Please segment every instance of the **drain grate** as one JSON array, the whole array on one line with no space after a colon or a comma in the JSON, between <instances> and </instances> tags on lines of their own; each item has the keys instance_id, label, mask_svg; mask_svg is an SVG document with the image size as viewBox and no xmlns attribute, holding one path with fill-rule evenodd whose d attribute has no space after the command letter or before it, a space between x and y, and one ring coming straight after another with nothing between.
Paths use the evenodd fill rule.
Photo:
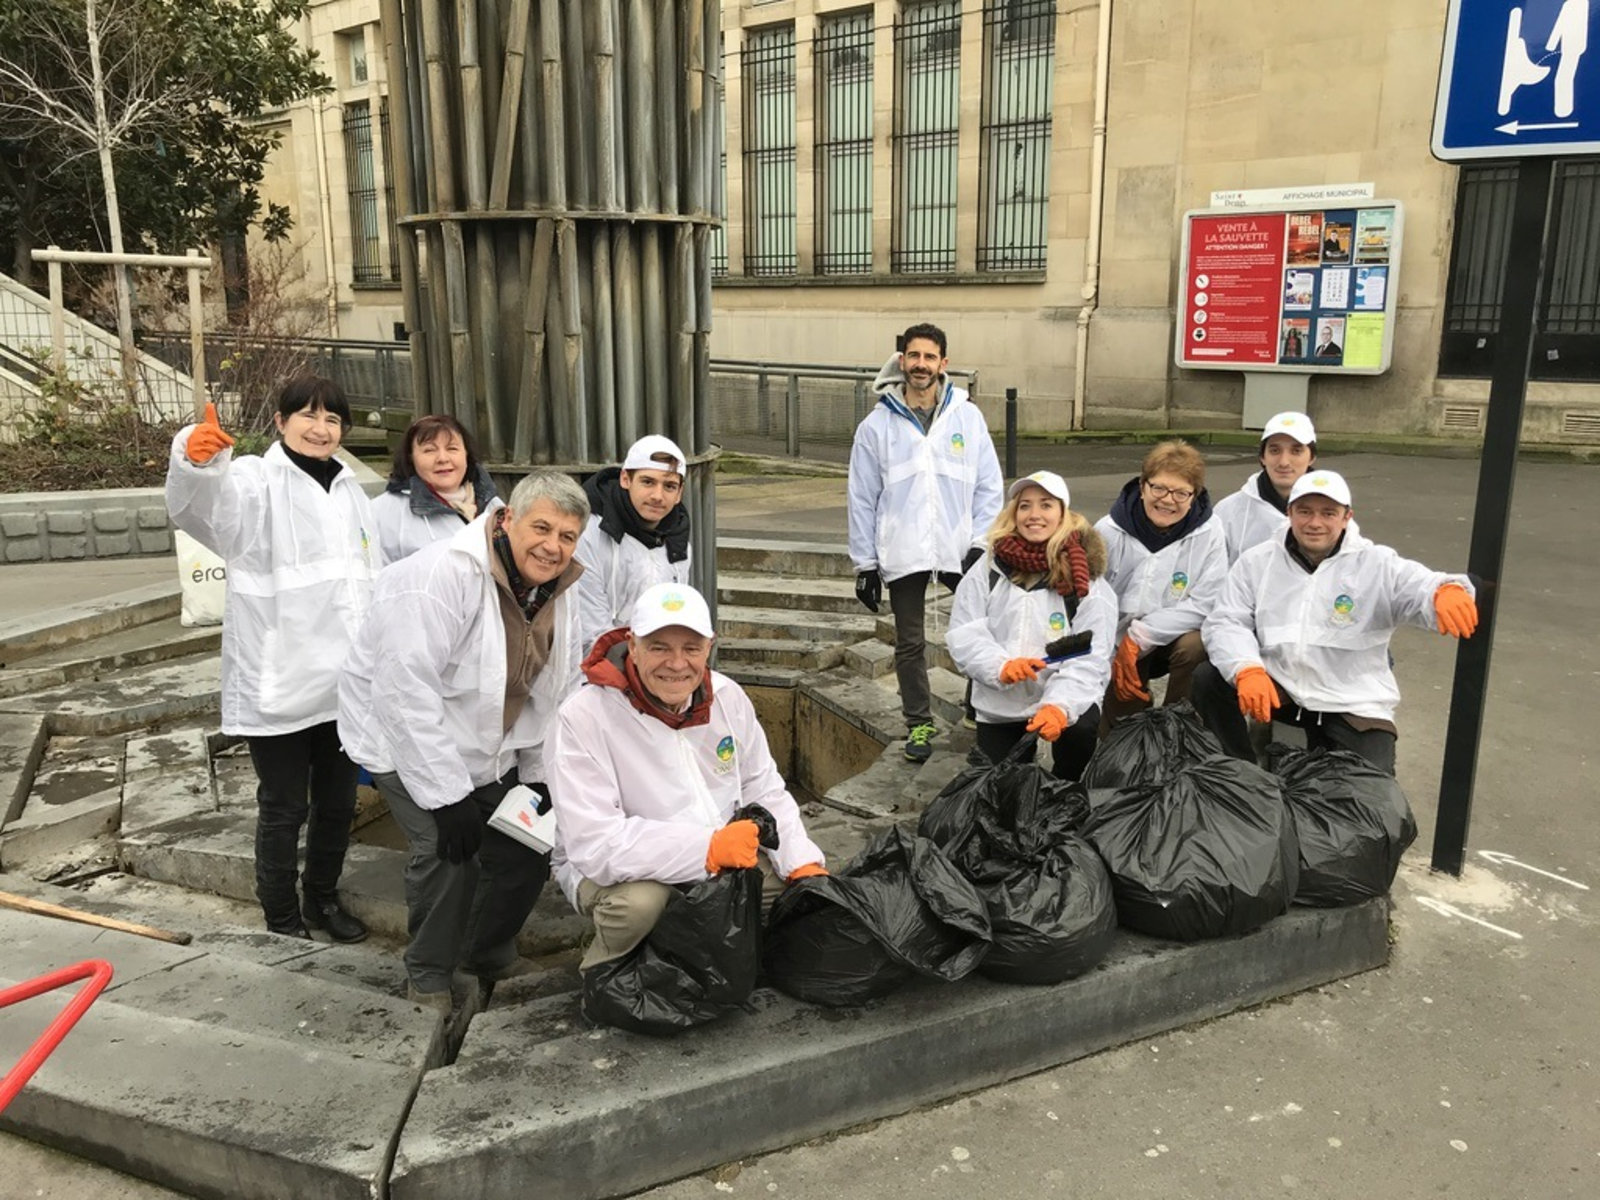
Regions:
<instances>
[{"instance_id":1,"label":"drain grate","mask_svg":"<svg viewBox=\"0 0 1600 1200\"><path fill-rule=\"evenodd\" d=\"M1584 412L1566 411L1563 416L1561 432L1565 436L1582 437L1600 439L1600 412L1588 411Z\"/></svg>"},{"instance_id":2,"label":"drain grate","mask_svg":"<svg viewBox=\"0 0 1600 1200\"><path fill-rule=\"evenodd\" d=\"M1447 405L1442 410L1442 428L1448 431L1478 431L1482 424L1482 410L1475 406Z\"/></svg>"}]
</instances>

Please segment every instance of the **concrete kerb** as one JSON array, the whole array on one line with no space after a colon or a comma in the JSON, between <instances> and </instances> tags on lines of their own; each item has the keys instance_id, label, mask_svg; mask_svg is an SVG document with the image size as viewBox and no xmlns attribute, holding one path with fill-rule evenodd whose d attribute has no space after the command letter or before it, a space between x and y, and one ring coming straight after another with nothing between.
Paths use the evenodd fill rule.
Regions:
<instances>
[{"instance_id":1,"label":"concrete kerb","mask_svg":"<svg viewBox=\"0 0 1600 1200\"><path fill-rule=\"evenodd\" d=\"M96 599L65 604L48 613L0 623L0 666L11 666L30 655L177 615L181 607L180 587L175 572L172 581L145 585Z\"/></svg>"},{"instance_id":2,"label":"concrete kerb","mask_svg":"<svg viewBox=\"0 0 1600 1200\"><path fill-rule=\"evenodd\" d=\"M20 714L0 713L0 830L4 829L21 814L48 741L47 721L43 714Z\"/></svg>"}]
</instances>

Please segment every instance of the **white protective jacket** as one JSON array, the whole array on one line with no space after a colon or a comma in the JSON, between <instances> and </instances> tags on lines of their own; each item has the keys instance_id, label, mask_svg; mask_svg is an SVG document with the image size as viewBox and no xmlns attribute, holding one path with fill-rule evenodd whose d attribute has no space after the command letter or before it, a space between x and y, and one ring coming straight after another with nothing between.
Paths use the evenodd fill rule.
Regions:
<instances>
[{"instance_id":1,"label":"white protective jacket","mask_svg":"<svg viewBox=\"0 0 1600 1200\"><path fill-rule=\"evenodd\" d=\"M1107 543L1108 561L1105 578L1117 592L1120 616L1118 638L1127 633L1143 652L1167 645L1189 631L1198 630L1221 591L1228 569L1225 535L1215 518L1153 554L1137 537L1121 528L1108 514L1095 525Z\"/></svg>"},{"instance_id":2,"label":"white protective jacket","mask_svg":"<svg viewBox=\"0 0 1600 1200\"><path fill-rule=\"evenodd\" d=\"M896 355L887 362L875 382L879 402L855 431L848 477L849 553L858 572L877 568L885 582L918 572L957 572L968 549L982 546L1001 506L1003 481L996 452L982 413L963 391L947 381L927 434L903 401L904 378Z\"/></svg>"},{"instance_id":3,"label":"white protective jacket","mask_svg":"<svg viewBox=\"0 0 1600 1200\"><path fill-rule=\"evenodd\" d=\"M383 565L388 566L437 541L450 539L467 524L461 515L442 501L429 497L432 503L417 504L409 485L399 490L387 490L372 500L372 508ZM480 491L479 516L504 504L498 497Z\"/></svg>"},{"instance_id":4,"label":"white protective jacket","mask_svg":"<svg viewBox=\"0 0 1600 1200\"><path fill-rule=\"evenodd\" d=\"M780 847L767 855L776 873L784 877L803 864L824 862L822 850L806 835L797 806L777 769L750 700L732 679L711 671L712 696L708 722L676 729L637 709L619 687L590 682L561 707L547 774L559 831L552 861L555 878L576 907L578 885L585 877L601 887L641 879L676 884L703 881L710 838L743 804L760 803L772 813L779 829Z\"/></svg>"},{"instance_id":5,"label":"white protective jacket","mask_svg":"<svg viewBox=\"0 0 1600 1200\"><path fill-rule=\"evenodd\" d=\"M1116 593L1104 579L1094 579L1072 618L1068 619L1064 598L1044 584L1025 590L1013 583L1001 568L992 581L993 559L987 554L964 575L955 595L946 645L957 666L972 682L972 702L979 720L989 724L1030 719L1046 703L1063 709L1075 724L1084 713L1101 702L1108 686L1118 618ZM1005 661L1019 657L1043 657L1044 645L1066 634L1086 630L1094 632L1090 653L1049 666L1034 680L1004 686L998 679Z\"/></svg>"},{"instance_id":6,"label":"white protective jacket","mask_svg":"<svg viewBox=\"0 0 1600 1200\"><path fill-rule=\"evenodd\" d=\"M614 539L601 529L601 515L591 514L574 555L586 568L577 585L581 642L586 652L602 634L629 624L634 603L643 591L658 583L689 584L693 550L679 562L670 561L665 543L653 548L630 536Z\"/></svg>"},{"instance_id":7,"label":"white protective jacket","mask_svg":"<svg viewBox=\"0 0 1600 1200\"><path fill-rule=\"evenodd\" d=\"M489 560L485 513L447 540L426 548L383 571L375 590L372 610L340 677L338 729L346 754L373 773L396 772L416 805L428 811L458 802L474 789L499 779L515 764L520 782L544 781L543 749L558 706L580 683L576 614L571 585L554 598L555 630L549 656L510 732L502 735L507 669L506 631Z\"/></svg>"},{"instance_id":8,"label":"white protective jacket","mask_svg":"<svg viewBox=\"0 0 1600 1200\"><path fill-rule=\"evenodd\" d=\"M1280 537L1288 530L1287 516L1259 495L1259 482L1262 472L1258 471L1250 476L1238 490L1219 501L1213 511L1213 522L1221 525L1225 536L1228 561L1231 566L1244 551L1276 535Z\"/></svg>"},{"instance_id":9,"label":"white protective jacket","mask_svg":"<svg viewBox=\"0 0 1600 1200\"><path fill-rule=\"evenodd\" d=\"M1285 699L1313 712L1343 713L1392 722L1400 694L1389 664L1388 649L1393 630L1406 623L1437 631L1433 599L1438 587L1450 581L1476 594L1467 576L1434 571L1367 540L1350 526L1338 551L1309 572L1288 553L1285 535L1246 551L1229 574L1221 596L1205 622L1203 633L1210 662L1231 682L1245 666L1262 666L1288 693Z\"/></svg>"},{"instance_id":10,"label":"white protective jacket","mask_svg":"<svg viewBox=\"0 0 1600 1200\"><path fill-rule=\"evenodd\" d=\"M166 505L175 525L226 560L228 579L222 633L221 730L236 736L274 736L298 731L336 719L338 672L365 615L379 564L369 501L350 468L343 466L327 491L273 443L263 455L237 458L226 448L201 467L190 462L184 452L194 424L179 431L172 444L166 481Z\"/></svg>"}]
</instances>

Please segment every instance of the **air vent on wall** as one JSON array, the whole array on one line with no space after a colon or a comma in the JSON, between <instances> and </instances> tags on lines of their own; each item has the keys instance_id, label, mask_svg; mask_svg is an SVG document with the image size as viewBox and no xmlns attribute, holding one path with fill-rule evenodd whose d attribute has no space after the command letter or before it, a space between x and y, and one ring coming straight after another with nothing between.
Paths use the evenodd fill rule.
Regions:
<instances>
[{"instance_id":1,"label":"air vent on wall","mask_svg":"<svg viewBox=\"0 0 1600 1200\"><path fill-rule=\"evenodd\" d=\"M1581 412L1567 411L1563 415L1561 432L1563 436L1580 437L1600 440L1600 412Z\"/></svg>"},{"instance_id":2,"label":"air vent on wall","mask_svg":"<svg viewBox=\"0 0 1600 1200\"><path fill-rule=\"evenodd\" d=\"M1447 406L1442 409L1441 427L1446 431L1475 432L1481 428L1482 420L1482 410L1474 406Z\"/></svg>"}]
</instances>

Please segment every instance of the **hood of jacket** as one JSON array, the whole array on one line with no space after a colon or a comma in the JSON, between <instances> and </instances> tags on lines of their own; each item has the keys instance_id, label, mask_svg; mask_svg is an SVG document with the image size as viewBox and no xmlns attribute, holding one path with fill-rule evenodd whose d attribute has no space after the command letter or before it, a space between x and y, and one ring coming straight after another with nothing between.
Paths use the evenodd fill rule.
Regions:
<instances>
[{"instance_id":1,"label":"hood of jacket","mask_svg":"<svg viewBox=\"0 0 1600 1200\"><path fill-rule=\"evenodd\" d=\"M873 389L881 404L909 420L916 421L904 399L906 378L897 352L889 357L874 380ZM934 410L935 419L953 404L965 398L965 392L957 388L944 375L941 394Z\"/></svg>"},{"instance_id":2,"label":"hood of jacket","mask_svg":"<svg viewBox=\"0 0 1600 1200\"><path fill-rule=\"evenodd\" d=\"M1121 529L1139 541L1150 553L1156 553L1202 527L1212 518L1213 510L1208 491L1203 487L1197 491L1189 510L1175 525L1159 530L1146 516L1140 495L1140 478L1136 476L1125 484L1110 510L1111 519Z\"/></svg>"},{"instance_id":3,"label":"hood of jacket","mask_svg":"<svg viewBox=\"0 0 1600 1200\"><path fill-rule=\"evenodd\" d=\"M688 510L681 499L653 529L643 523L620 482L621 467L611 466L594 473L583 485L592 512L600 518L600 530L615 542L620 542L624 536L630 536L650 549L665 545L669 562L680 562L688 557L691 528Z\"/></svg>"},{"instance_id":4,"label":"hood of jacket","mask_svg":"<svg viewBox=\"0 0 1600 1200\"><path fill-rule=\"evenodd\" d=\"M674 729L708 724L712 702L711 674L708 668L687 710L676 714L658 705L642 685L628 653L631 630L619 627L599 637L582 664L583 674L588 684L620 690L636 710Z\"/></svg>"},{"instance_id":5,"label":"hood of jacket","mask_svg":"<svg viewBox=\"0 0 1600 1200\"><path fill-rule=\"evenodd\" d=\"M459 512L442 499L434 489L416 474L408 480L402 481L390 476L385 489L387 493L406 496L411 513L424 517L445 514L460 516ZM491 501L499 497L487 470L479 463L469 477L478 514L482 515Z\"/></svg>"}]
</instances>

